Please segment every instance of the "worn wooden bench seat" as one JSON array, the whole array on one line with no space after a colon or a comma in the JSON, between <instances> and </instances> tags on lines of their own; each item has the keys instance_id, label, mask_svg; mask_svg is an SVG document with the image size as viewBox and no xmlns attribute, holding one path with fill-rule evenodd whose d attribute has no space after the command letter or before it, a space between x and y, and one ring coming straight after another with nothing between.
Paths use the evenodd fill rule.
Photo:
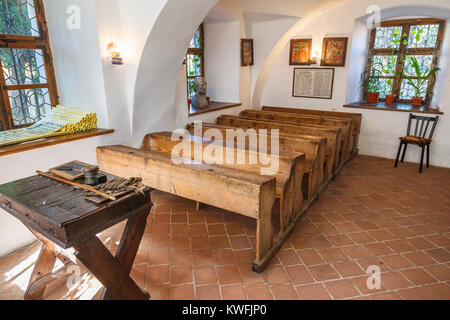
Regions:
<instances>
[{"instance_id":1,"label":"worn wooden bench seat","mask_svg":"<svg viewBox=\"0 0 450 320\"><path fill-rule=\"evenodd\" d=\"M240 113L240 116L248 117L258 119L279 121L303 125L315 125L333 128L339 128L342 130L341 139L341 146L340 163L346 161L351 157L352 149L353 119L346 119L311 115L293 114L288 114L280 112L270 111L249 110L245 110Z\"/></svg>"},{"instance_id":2,"label":"worn wooden bench seat","mask_svg":"<svg viewBox=\"0 0 450 320\"><path fill-rule=\"evenodd\" d=\"M273 177L260 175L243 171L197 163L193 161L189 164L174 164L170 156L159 152L146 151L123 146L108 146L97 148L97 156L99 165L102 170L127 178L134 177L140 177L145 185L155 189L237 213L257 220L256 240L256 259L253 266L254 271L261 272L276 253L274 246L274 229L271 222L271 216L275 201L276 181Z\"/></svg>"},{"instance_id":3,"label":"worn wooden bench seat","mask_svg":"<svg viewBox=\"0 0 450 320\"><path fill-rule=\"evenodd\" d=\"M144 139L142 145L142 150L158 152L170 155L174 155L184 159L195 160L222 167L235 169L257 174L261 174L263 168L269 168L269 165L261 163L260 156L272 157L272 161L278 161L278 169L271 176L276 177L276 196L279 200L280 216L280 232L283 233L296 218L303 208L302 182L305 169L305 155L302 153L291 153L279 152L279 155L272 155L248 149L240 149L229 147L222 141L213 141L193 136L185 136L190 150L187 154L183 153L178 147L181 141L172 141L172 133L168 132L162 132L148 134ZM242 151L245 157L239 164L237 151ZM217 155L211 155L213 146L216 150L220 148L221 152ZM235 156L230 163L227 155L231 154ZM249 162L252 156L256 159L255 163ZM200 147L196 148L195 144Z\"/></svg>"},{"instance_id":4,"label":"worn wooden bench seat","mask_svg":"<svg viewBox=\"0 0 450 320\"><path fill-rule=\"evenodd\" d=\"M217 119L217 123L220 124L235 126L247 129L251 128L256 129L279 129L280 132L296 135L304 135L317 136L327 138L327 149L326 153L327 171L326 179L330 179L339 166L339 162L338 158L340 147L339 140L340 132L332 129L322 129L291 124L284 124L280 122L257 120L249 118L236 117L232 116L222 116Z\"/></svg>"},{"instance_id":5,"label":"worn wooden bench seat","mask_svg":"<svg viewBox=\"0 0 450 320\"><path fill-rule=\"evenodd\" d=\"M340 118L351 119L353 120L353 132L352 151L353 156L358 153L358 146L360 131L361 133L362 114L356 113L342 112L322 110L302 109L297 108L279 107L267 106L263 106L261 110L298 114L312 115L323 116L328 116Z\"/></svg>"},{"instance_id":6,"label":"worn wooden bench seat","mask_svg":"<svg viewBox=\"0 0 450 320\"><path fill-rule=\"evenodd\" d=\"M305 154L305 174L302 185L303 195L305 199L312 199L323 185L325 176L324 174L325 166L326 138L307 136L298 136L284 133L280 133L279 142L279 147L280 151ZM237 130L244 130L240 128L210 123L206 123L202 122L202 132L195 132L195 123L187 124L186 129L193 135L204 136L205 132L211 129L218 130L221 132L223 139L226 139L227 134L227 130L232 130L233 134ZM269 134L265 136L258 132L258 146L259 144L259 138L265 139L267 141L269 149L271 146L271 135ZM249 147L249 140L248 137L245 141L246 147ZM237 138L235 138L235 145L237 145Z\"/></svg>"}]
</instances>

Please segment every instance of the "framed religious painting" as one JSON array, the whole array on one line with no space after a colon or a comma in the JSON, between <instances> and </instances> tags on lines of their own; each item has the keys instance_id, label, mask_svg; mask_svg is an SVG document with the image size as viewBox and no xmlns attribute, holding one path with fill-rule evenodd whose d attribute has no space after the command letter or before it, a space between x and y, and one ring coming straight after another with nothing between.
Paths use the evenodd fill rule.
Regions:
<instances>
[{"instance_id":1,"label":"framed religious painting","mask_svg":"<svg viewBox=\"0 0 450 320\"><path fill-rule=\"evenodd\" d=\"M254 54L253 47L253 39L241 39L241 65L244 66L250 66L254 65L254 57L253 52Z\"/></svg>"},{"instance_id":2,"label":"framed religious painting","mask_svg":"<svg viewBox=\"0 0 450 320\"><path fill-rule=\"evenodd\" d=\"M292 39L290 43L290 65L311 65L311 53L312 39Z\"/></svg>"},{"instance_id":3,"label":"framed religious painting","mask_svg":"<svg viewBox=\"0 0 450 320\"><path fill-rule=\"evenodd\" d=\"M345 67L348 42L348 37L342 37L340 38L324 38L323 45L322 53L321 66Z\"/></svg>"}]
</instances>

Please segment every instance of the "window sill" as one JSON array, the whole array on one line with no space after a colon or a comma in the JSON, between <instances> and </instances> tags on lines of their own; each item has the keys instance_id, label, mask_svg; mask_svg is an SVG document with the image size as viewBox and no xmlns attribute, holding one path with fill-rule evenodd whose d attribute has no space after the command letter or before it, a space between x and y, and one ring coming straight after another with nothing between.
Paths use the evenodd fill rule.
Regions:
<instances>
[{"instance_id":1,"label":"window sill","mask_svg":"<svg viewBox=\"0 0 450 320\"><path fill-rule=\"evenodd\" d=\"M387 105L383 102L374 103L370 103L363 101L359 102L344 105L344 108L355 108L364 109L377 110L386 111L418 113L431 114L440 114L440 115L444 114L443 112L434 110L430 108L431 107L427 105L417 106L417 107L407 103L395 103L391 105Z\"/></svg>"},{"instance_id":2,"label":"window sill","mask_svg":"<svg viewBox=\"0 0 450 320\"><path fill-rule=\"evenodd\" d=\"M115 131L111 129L96 129L88 131L69 135L65 135L53 137L32 141L12 145L4 146L0 147L0 157L2 156L9 155L22 152L54 145L65 143L78 140L90 138L103 135L110 134Z\"/></svg>"},{"instance_id":3,"label":"window sill","mask_svg":"<svg viewBox=\"0 0 450 320\"><path fill-rule=\"evenodd\" d=\"M191 107L189 111L189 117L198 115L219 110L235 107L243 105L240 103L220 102L218 102L212 101L207 108L203 109L196 109Z\"/></svg>"}]
</instances>

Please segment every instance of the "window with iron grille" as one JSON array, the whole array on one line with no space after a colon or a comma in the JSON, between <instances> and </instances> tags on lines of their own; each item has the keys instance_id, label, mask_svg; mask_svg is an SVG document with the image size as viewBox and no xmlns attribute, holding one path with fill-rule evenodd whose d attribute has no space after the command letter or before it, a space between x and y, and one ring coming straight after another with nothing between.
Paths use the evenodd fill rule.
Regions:
<instances>
[{"instance_id":1,"label":"window with iron grille","mask_svg":"<svg viewBox=\"0 0 450 320\"><path fill-rule=\"evenodd\" d=\"M421 72L433 69L438 66L438 61L445 28L445 20L430 18L425 18L421 19L412 19L394 20L382 22L380 27L373 29L371 33L367 68L366 72L371 72L377 80L379 85L380 95L381 100L384 100L386 94L395 94L399 102L411 102L411 98L415 96L416 90L410 85L408 80L417 81L416 73L412 63L411 57L416 58ZM433 91L435 83L435 76L432 76L428 81L424 81L420 89L421 95L424 99L425 103L430 103L433 95ZM376 73L374 68L378 68Z\"/></svg>"},{"instance_id":2,"label":"window with iron grille","mask_svg":"<svg viewBox=\"0 0 450 320\"><path fill-rule=\"evenodd\" d=\"M49 45L47 25L42 0L0 0L0 64L2 71L0 77L1 96L0 101L0 130L9 130L28 126L40 120L51 107L58 104L58 98L51 50Z\"/></svg>"},{"instance_id":3,"label":"window with iron grille","mask_svg":"<svg viewBox=\"0 0 450 320\"><path fill-rule=\"evenodd\" d=\"M194 35L190 43L186 56L185 60L186 64L187 80L187 93L188 99L192 98L195 94L194 86L195 82L195 78L200 77L204 77L204 36L203 23L197 30Z\"/></svg>"}]
</instances>

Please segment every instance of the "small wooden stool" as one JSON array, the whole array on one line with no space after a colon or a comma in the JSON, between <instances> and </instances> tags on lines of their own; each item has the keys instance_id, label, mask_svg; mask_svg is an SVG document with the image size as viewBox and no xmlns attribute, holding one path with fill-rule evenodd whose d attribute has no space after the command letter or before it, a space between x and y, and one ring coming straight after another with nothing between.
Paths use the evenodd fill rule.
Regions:
<instances>
[{"instance_id":1,"label":"small wooden stool","mask_svg":"<svg viewBox=\"0 0 450 320\"><path fill-rule=\"evenodd\" d=\"M27 300L42 299L48 282L52 279L52 272L57 258L67 266L72 262L81 262L104 286L101 298L107 300L149 300L149 294L142 291L130 277L130 273L147 223L147 219L152 205L150 197L151 188L146 189L143 194L127 194L116 201L112 201L99 205L85 200L83 191L38 175L28 178L16 181L0 186L0 207L17 218L43 243L39 257L36 263L27 289L24 296ZM95 235L127 219L127 223L115 256L114 257ZM75 248L76 261L72 261L57 250L58 246L64 249Z\"/></svg>"}]
</instances>

